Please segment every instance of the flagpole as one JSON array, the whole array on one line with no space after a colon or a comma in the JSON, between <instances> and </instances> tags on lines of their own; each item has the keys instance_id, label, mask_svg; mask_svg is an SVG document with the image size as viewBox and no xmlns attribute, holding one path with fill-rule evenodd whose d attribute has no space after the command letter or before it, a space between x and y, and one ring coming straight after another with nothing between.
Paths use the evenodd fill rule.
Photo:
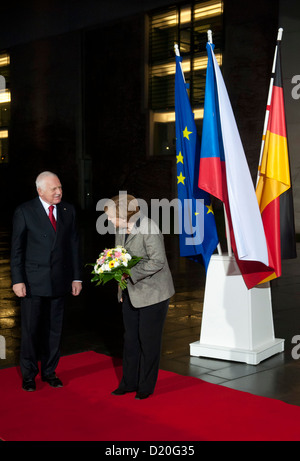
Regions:
<instances>
[{"instance_id":1,"label":"flagpole","mask_svg":"<svg viewBox=\"0 0 300 461\"><path fill-rule=\"evenodd\" d=\"M209 43L213 43L212 40L212 32L213 31L209 30L207 32L208 37L208 41Z\"/></svg>"},{"instance_id":2,"label":"flagpole","mask_svg":"<svg viewBox=\"0 0 300 461\"><path fill-rule=\"evenodd\" d=\"M231 243L230 232L227 215L224 203L223 202L224 217L225 223L225 227L227 244L228 252L228 256L232 256L232 250ZM208 29L207 34L208 38L208 42L212 44L213 43L212 38L212 31ZM219 255L222 255L222 252L220 252Z\"/></svg>"},{"instance_id":3,"label":"flagpole","mask_svg":"<svg viewBox=\"0 0 300 461\"><path fill-rule=\"evenodd\" d=\"M175 43L174 45L175 53L176 56L180 56L180 54L178 44ZM218 243L217 248L218 254L221 255L222 255L222 251L220 243ZM183 72L183 77L185 82L184 74Z\"/></svg>"},{"instance_id":4,"label":"flagpole","mask_svg":"<svg viewBox=\"0 0 300 461\"><path fill-rule=\"evenodd\" d=\"M260 152L259 164L257 176L256 186L256 188L258 183L260 174L260 170L259 169L261 165L261 163L264 147L265 141L265 137L267 130L268 123L270 110L270 106L273 88L274 77L273 77L275 72L276 64L278 49L278 42L282 40L283 28L279 28L278 31L277 40L277 44L276 44L274 56L272 70L272 75L270 80L268 96L267 101L267 106L264 123L262 140Z\"/></svg>"}]
</instances>

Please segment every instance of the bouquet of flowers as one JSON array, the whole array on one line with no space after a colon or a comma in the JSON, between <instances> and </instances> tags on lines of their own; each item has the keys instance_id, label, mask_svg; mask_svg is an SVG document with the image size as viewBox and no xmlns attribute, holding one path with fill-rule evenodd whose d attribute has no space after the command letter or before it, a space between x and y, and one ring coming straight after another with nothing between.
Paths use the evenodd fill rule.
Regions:
<instances>
[{"instance_id":1,"label":"bouquet of flowers","mask_svg":"<svg viewBox=\"0 0 300 461\"><path fill-rule=\"evenodd\" d=\"M114 248L106 249L100 253L99 258L97 259L95 264L90 264L94 266L92 273L95 276L90 280L93 282L97 282L96 285L104 284L110 280L115 279L119 284L122 290L126 289L127 285L126 280L122 279L123 274L131 275L130 269L140 261L141 257L132 256L128 253L126 249L120 245Z\"/></svg>"}]
</instances>

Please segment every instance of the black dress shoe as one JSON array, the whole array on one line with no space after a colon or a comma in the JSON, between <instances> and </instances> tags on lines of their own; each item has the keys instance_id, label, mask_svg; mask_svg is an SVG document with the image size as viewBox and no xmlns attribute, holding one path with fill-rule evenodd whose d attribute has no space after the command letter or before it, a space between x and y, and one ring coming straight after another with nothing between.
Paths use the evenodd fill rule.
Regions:
<instances>
[{"instance_id":1,"label":"black dress shoe","mask_svg":"<svg viewBox=\"0 0 300 461\"><path fill-rule=\"evenodd\" d=\"M30 392L32 392L36 390L36 384L34 379L32 380L23 380L22 386L23 390Z\"/></svg>"},{"instance_id":2,"label":"black dress shoe","mask_svg":"<svg viewBox=\"0 0 300 461\"><path fill-rule=\"evenodd\" d=\"M118 388L111 392L112 395L117 395L117 396L121 395L125 395L127 393L132 392L134 391L128 391Z\"/></svg>"},{"instance_id":3,"label":"black dress shoe","mask_svg":"<svg viewBox=\"0 0 300 461\"><path fill-rule=\"evenodd\" d=\"M56 375L57 374L51 374L51 375L43 377L42 376L42 381L47 382L50 386L55 388L59 388L63 387L63 383L62 382Z\"/></svg>"},{"instance_id":4,"label":"black dress shoe","mask_svg":"<svg viewBox=\"0 0 300 461\"><path fill-rule=\"evenodd\" d=\"M135 399L141 400L144 399L148 398L148 397L152 394L148 393L137 392L136 397L135 395Z\"/></svg>"}]
</instances>

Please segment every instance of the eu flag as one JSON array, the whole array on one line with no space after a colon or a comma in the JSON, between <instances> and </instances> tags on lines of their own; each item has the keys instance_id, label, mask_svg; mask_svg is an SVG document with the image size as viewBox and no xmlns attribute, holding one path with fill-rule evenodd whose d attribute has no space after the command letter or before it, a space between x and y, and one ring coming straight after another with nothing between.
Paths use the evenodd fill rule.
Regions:
<instances>
[{"instance_id":1,"label":"eu flag","mask_svg":"<svg viewBox=\"0 0 300 461\"><path fill-rule=\"evenodd\" d=\"M211 256L217 246L219 241L213 212L211 204L210 194L198 188L199 161L200 159L200 144L196 129L194 118L189 99L186 85L181 65L182 58L176 55L175 98L176 128L177 178L178 198L181 204L179 208L179 218L180 230L179 234L180 248L180 255L187 257L203 264L206 270L208 266Z\"/></svg>"}]
</instances>

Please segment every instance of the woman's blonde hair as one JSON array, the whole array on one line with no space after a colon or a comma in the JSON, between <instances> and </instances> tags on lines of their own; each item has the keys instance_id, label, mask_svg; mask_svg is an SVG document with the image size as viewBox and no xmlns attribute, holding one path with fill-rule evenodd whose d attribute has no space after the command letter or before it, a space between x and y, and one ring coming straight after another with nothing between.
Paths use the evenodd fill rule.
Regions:
<instances>
[{"instance_id":1,"label":"woman's blonde hair","mask_svg":"<svg viewBox=\"0 0 300 461\"><path fill-rule=\"evenodd\" d=\"M132 216L139 212L139 208L138 201L134 196L126 194L120 194L113 197L106 202L104 206L104 211L112 215L117 218L125 219L128 223Z\"/></svg>"}]
</instances>

